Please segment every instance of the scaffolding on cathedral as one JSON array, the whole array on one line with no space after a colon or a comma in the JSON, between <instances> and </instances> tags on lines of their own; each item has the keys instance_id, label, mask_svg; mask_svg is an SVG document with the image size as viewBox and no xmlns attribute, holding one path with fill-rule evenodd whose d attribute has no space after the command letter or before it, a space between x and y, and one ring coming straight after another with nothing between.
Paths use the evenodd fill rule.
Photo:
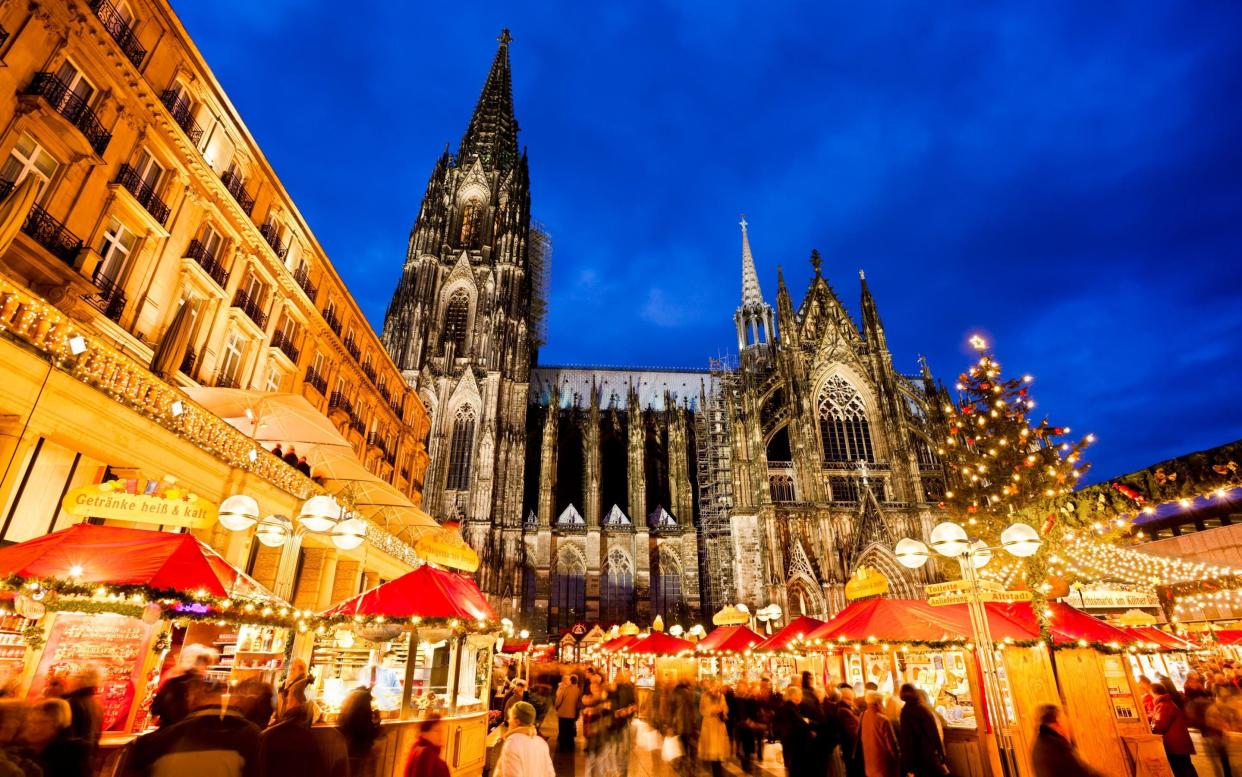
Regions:
<instances>
[{"instance_id":1,"label":"scaffolding on cathedral","mask_svg":"<svg viewBox=\"0 0 1242 777\"><path fill-rule=\"evenodd\" d=\"M530 333L535 349L547 343L546 318L549 280L552 255L552 241L550 233L542 223L532 218L528 242L528 274L531 284L530 313Z\"/></svg>"},{"instance_id":2,"label":"scaffolding on cathedral","mask_svg":"<svg viewBox=\"0 0 1242 777\"><path fill-rule=\"evenodd\" d=\"M726 357L710 359L710 382L704 385L700 413L696 414L696 456L700 527L700 555L704 562L706 591L703 611L712 612L732 602L735 596L733 561L730 538L730 519L733 502L730 428L728 416L727 397L736 380L736 373Z\"/></svg>"}]
</instances>

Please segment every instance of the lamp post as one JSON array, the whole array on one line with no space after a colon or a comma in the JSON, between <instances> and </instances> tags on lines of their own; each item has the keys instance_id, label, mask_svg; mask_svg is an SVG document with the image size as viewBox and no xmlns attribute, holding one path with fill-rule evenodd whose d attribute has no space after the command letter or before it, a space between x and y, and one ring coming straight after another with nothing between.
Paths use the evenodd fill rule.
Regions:
<instances>
[{"instance_id":1,"label":"lamp post","mask_svg":"<svg viewBox=\"0 0 1242 777\"><path fill-rule=\"evenodd\" d=\"M1017 759L1009 731L1011 723L999 683L995 650L977 572L991 560L993 551L1003 549L1015 557L1026 558L1038 551L1041 541L1036 530L1027 524L1015 523L1002 532L1000 546L989 546L979 538L972 539L961 525L951 522L943 522L934 527L929 538L931 549L940 555L957 560L960 568L974 643L982 671L985 700L1005 771L1009 777L1018 777ZM928 545L918 540L907 538L899 541L893 549L899 563L911 569L923 566L930 557Z\"/></svg>"}]
</instances>

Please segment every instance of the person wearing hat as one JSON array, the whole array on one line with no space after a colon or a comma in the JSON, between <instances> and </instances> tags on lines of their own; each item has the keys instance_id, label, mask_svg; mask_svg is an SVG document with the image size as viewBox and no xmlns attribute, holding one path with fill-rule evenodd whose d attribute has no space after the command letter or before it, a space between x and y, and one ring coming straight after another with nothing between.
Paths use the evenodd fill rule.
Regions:
<instances>
[{"instance_id":1,"label":"person wearing hat","mask_svg":"<svg viewBox=\"0 0 1242 777\"><path fill-rule=\"evenodd\" d=\"M525 701L517 701L508 710L508 724L509 730L501 750L494 773L494 777L555 777L555 770L551 757L548 742L538 735L535 725L536 714L534 706Z\"/></svg>"}]
</instances>

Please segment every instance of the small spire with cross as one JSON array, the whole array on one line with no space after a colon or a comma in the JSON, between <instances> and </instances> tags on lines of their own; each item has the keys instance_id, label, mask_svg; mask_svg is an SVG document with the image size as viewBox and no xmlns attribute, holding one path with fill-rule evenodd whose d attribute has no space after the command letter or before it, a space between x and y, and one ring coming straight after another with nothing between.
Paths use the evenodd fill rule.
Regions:
<instances>
[{"instance_id":1,"label":"small spire with cross","mask_svg":"<svg viewBox=\"0 0 1242 777\"><path fill-rule=\"evenodd\" d=\"M512 38L510 32L508 28L503 28L500 34L497 39L499 43L503 46L507 46L511 42Z\"/></svg>"},{"instance_id":2,"label":"small spire with cross","mask_svg":"<svg viewBox=\"0 0 1242 777\"><path fill-rule=\"evenodd\" d=\"M740 220L739 224L744 232L748 224L745 218L744 214L740 214Z\"/></svg>"},{"instance_id":3,"label":"small spire with cross","mask_svg":"<svg viewBox=\"0 0 1242 777\"><path fill-rule=\"evenodd\" d=\"M816 277L820 276L821 272L822 260L820 254L817 249L812 249L810 260L812 266Z\"/></svg>"}]
</instances>

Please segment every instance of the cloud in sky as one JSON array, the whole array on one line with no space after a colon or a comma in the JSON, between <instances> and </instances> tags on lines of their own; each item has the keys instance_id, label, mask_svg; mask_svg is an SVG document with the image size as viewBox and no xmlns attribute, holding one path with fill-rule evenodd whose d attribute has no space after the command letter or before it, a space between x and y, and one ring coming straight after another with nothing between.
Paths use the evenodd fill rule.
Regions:
<instances>
[{"instance_id":1,"label":"cloud in sky","mask_svg":"<svg viewBox=\"0 0 1242 777\"><path fill-rule=\"evenodd\" d=\"M731 317L740 295L738 213L746 212L763 289L773 301L778 263L796 299L808 286L810 248L823 252L826 273L849 310L858 311L857 269L866 267L899 369L912 372L919 352L947 382L971 359L964 339L980 327L992 335L1003 363L1036 374L1040 407L1060 423L1096 433L1094 478L1129 471L1164 457L1242 437L1239 297L1242 281L1242 44L1242 5L1156 2L1104 7L1069 3L997 3L960 9L876 3L583 3L333 4L320 0L256 7L250 0L174 1L176 9L369 317L378 326L401 268L406 236L436 157L461 137L503 25L513 29L514 86L522 143L530 148L534 212L554 242L546 363L698 364L735 344Z\"/></svg>"}]
</instances>

